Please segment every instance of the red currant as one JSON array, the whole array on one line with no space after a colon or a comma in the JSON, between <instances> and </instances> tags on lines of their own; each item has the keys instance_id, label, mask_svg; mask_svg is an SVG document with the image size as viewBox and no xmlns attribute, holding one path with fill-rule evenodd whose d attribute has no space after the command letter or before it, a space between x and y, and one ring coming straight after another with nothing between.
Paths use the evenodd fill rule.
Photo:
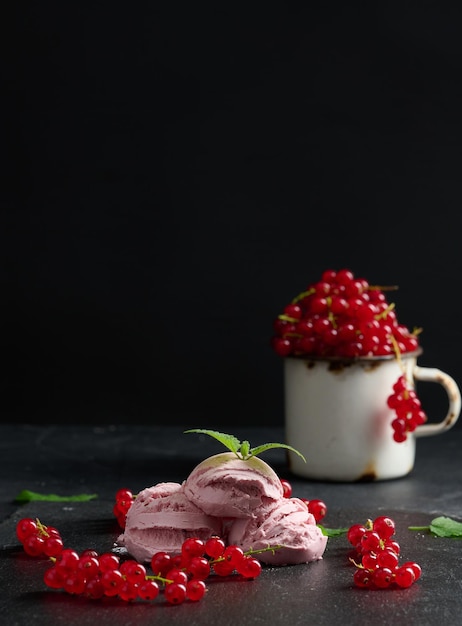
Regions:
<instances>
[{"instance_id":1,"label":"red currant","mask_svg":"<svg viewBox=\"0 0 462 626\"><path fill-rule=\"evenodd\" d=\"M166 586L164 591L165 599L171 604L179 604L183 603L186 599L187 593L187 587L183 584L174 582Z\"/></svg>"},{"instance_id":2,"label":"red currant","mask_svg":"<svg viewBox=\"0 0 462 626\"><path fill-rule=\"evenodd\" d=\"M217 537L212 537L206 541L205 548L205 554L206 554L213 559L217 559L217 558L222 556L226 546L225 542L221 538Z\"/></svg>"},{"instance_id":3,"label":"red currant","mask_svg":"<svg viewBox=\"0 0 462 626\"><path fill-rule=\"evenodd\" d=\"M352 546L356 547L360 546L362 537L366 531L366 527L362 524L354 524L350 526L347 532L347 539Z\"/></svg>"},{"instance_id":4,"label":"red currant","mask_svg":"<svg viewBox=\"0 0 462 626\"><path fill-rule=\"evenodd\" d=\"M151 601L155 599L159 595L160 591L159 585L156 581L152 580L146 580L141 583L138 589L138 594L140 598L147 601Z\"/></svg>"},{"instance_id":5,"label":"red currant","mask_svg":"<svg viewBox=\"0 0 462 626\"><path fill-rule=\"evenodd\" d=\"M167 552L161 551L154 554L151 559L151 569L155 575L164 576L168 570L172 567L172 558Z\"/></svg>"},{"instance_id":6,"label":"red currant","mask_svg":"<svg viewBox=\"0 0 462 626\"><path fill-rule=\"evenodd\" d=\"M261 574L262 570L262 566L260 562L255 558L250 555L245 555L242 560L238 563L237 568L237 572L246 578L256 578Z\"/></svg>"},{"instance_id":7,"label":"red currant","mask_svg":"<svg viewBox=\"0 0 462 626\"><path fill-rule=\"evenodd\" d=\"M20 542L23 543L24 541L29 535L36 534L38 529L37 524L35 520L31 518L24 518L19 520L16 526L16 534Z\"/></svg>"},{"instance_id":8,"label":"red currant","mask_svg":"<svg viewBox=\"0 0 462 626\"><path fill-rule=\"evenodd\" d=\"M186 596L188 600L194 601L198 601L203 598L206 592L206 586L204 580L194 579L189 581L186 585Z\"/></svg>"},{"instance_id":9,"label":"red currant","mask_svg":"<svg viewBox=\"0 0 462 626\"><path fill-rule=\"evenodd\" d=\"M187 559L189 559L195 556L202 556L205 551L205 543L201 539L194 537L190 537L183 542L181 550L183 556Z\"/></svg>"},{"instance_id":10,"label":"red currant","mask_svg":"<svg viewBox=\"0 0 462 626\"><path fill-rule=\"evenodd\" d=\"M381 539L389 539L395 532L395 522L389 517L384 515L376 518L373 522L373 529L377 532Z\"/></svg>"},{"instance_id":11,"label":"red currant","mask_svg":"<svg viewBox=\"0 0 462 626\"><path fill-rule=\"evenodd\" d=\"M283 489L283 496L287 498L290 498L292 494L292 487L291 483L287 480L281 477L280 481Z\"/></svg>"},{"instance_id":12,"label":"red currant","mask_svg":"<svg viewBox=\"0 0 462 626\"><path fill-rule=\"evenodd\" d=\"M375 586L379 588L386 588L390 586L393 580L393 572L391 568L385 567L377 567L372 574L372 581Z\"/></svg>"},{"instance_id":13,"label":"red currant","mask_svg":"<svg viewBox=\"0 0 462 626\"><path fill-rule=\"evenodd\" d=\"M413 567L409 566L402 566L397 569L395 573L395 581L397 585L403 588L407 588L411 586L415 581L415 575Z\"/></svg>"},{"instance_id":14,"label":"red currant","mask_svg":"<svg viewBox=\"0 0 462 626\"><path fill-rule=\"evenodd\" d=\"M317 523L323 520L327 512L327 506L323 500L317 499L308 500L308 504L307 504L309 512L313 515Z\"/></svg>"},{"instance_id":15,"label":"red currant","mask_svg":"<svg viewBox=\"0 0 462 626\"><path fill-rule=\"evenodd\" d=\"M209 561L207 558L198 556L191 558L187 566L188 573L192 578L205 580L210 574L211 569Z\"/></svg>"}]
</instances>

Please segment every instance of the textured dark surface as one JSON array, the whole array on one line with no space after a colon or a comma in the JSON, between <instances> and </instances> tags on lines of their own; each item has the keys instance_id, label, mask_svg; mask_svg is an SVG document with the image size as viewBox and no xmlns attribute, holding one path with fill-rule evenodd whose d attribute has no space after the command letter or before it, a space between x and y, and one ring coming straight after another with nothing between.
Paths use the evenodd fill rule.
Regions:
<instances>
[{"instance_id":1,"label":"textured dark surface","mask_svg":"<svg viewBox=\"0 0 462 626\"><path fill-rule=\"evenodd\" d=\"M46 589L41 578L49 562L25 556L15 537L15 522L23 516L39 517L44 522L59 528L67 546L78 549L93 548L101 552L111 549L119 531L112 513L115 491L122 486L137 490L163 480L181 481L204 456L220 451L220 444L207 437L182 434L182 428L116 427L47 427L6 425L0 428L0 451L2 459L0 546L0 613L6 626L58 624L77 625L186 624L190 626L220 623L224 626L235 624L334 624L342 621L357 624L459 624L462 611L462 542L409 531L408 525L427 525L435 516L446 515L462 520L462 497L460 455L462 433L457 431L418 441L416 465L409 477L386 482L345 484L306 481L290 475L283 450L271 450L263 456L280 475L291 480L295 496L324 499L329 507L325 525L333 528L346 526L386 513L395 519L403 560L416 560L423 568L422 579L408 590L363 591L352 585L353 566L348 562L349 549L345 537L330 538L322 561L306 565L278 568L265 567L260 578L254 581L225 580L209 581L209 593L200 603L171 607L162 602L127 604L111 599L95 602ZM65 495L96 492L98 499L86 503L31 503L21 506L14 503L16 493L25 488L35 491ZM241 429L235 435L248 439L255 445L269 441L283 441L283 432L277 429Z\"/></svg>"}]
</instances>

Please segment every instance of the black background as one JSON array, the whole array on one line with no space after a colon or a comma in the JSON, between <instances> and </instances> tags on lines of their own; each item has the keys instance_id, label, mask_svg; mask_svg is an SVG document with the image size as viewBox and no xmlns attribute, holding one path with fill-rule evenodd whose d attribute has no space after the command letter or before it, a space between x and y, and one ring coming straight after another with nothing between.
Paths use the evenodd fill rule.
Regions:
<instances>
[{"instance_id":1,"label":"black background","mask_svg":"<svg viewBox=\"0 0 462 626\"><path fill-rule=\"evenodd\" d=\"M441 368L461 382L459 313L461 205L462 75L461 12L435 2L336 4L299 8L281 2L276 9L201 8L193 5L159 9L155 3L13 3L2 19L1 220L2 327L0 400L4 419L30 422L187 424L193 427L282 424L282 362L269 348L273 320L287 302L328 268L348 267L374 284L400 285L394 298L401 323L423 327L421 365ZM436 411L437 393L422 391L428 412Z\"/></svg>"}]
</instances>

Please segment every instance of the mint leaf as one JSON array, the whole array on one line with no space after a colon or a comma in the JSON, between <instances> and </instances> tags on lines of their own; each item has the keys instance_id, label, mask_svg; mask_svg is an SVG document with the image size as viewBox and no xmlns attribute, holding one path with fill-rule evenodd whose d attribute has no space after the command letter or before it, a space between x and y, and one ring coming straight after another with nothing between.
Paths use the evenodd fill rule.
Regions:
<instances>
[{"instance_id":1,"label":"mint leaf","mask_svg":"<svg viewBox=\"0 0 462 626\"><path fill-rule=\"evenodd\" d=\"M284 448L290 450L298 455L306 462L305 457L297 450L291 446L286 444L276 443L268 443L249 449L249 456L256 456L269 449L276 448Z\"/></svg>"},{"instance_id":2,"label":"mint leaf","mask_svg":"<svg viewBox=\"0 0 462 626\"><path fill-rule=\"evenodd\" d=\"M418 531L428 531L437 536L448 538L462 538L462 523L445 516L439 516L441 517L434 518L428 526L408 526L409 530Z\"/></svg>"},{"instance_id":3,"label":"mint leaf","mask_svg":"<svg viewBox=\"0 0 462 626\"><path fill-rule=\"evenodd\" d=\"M83 494L68 496L61 496L54 494L43 494L27 490L22 490L13 501L20 503L25 503L33 501L65 502L79 502L88 501L97 498L97 494Z\"/></svg>"},{"instance_id":4,"label":"mint leaf","mask_svg":"<svg viewBox=\"0 0 462 626\"><path fill-rule=\"evenodd\" d=\"M297 454L306 462L305 458L301 453L291 446L279 443L269 443L252 448L250 448L250 444L247 440L242 442L234 436L216 431L204 429L190 429L183 432L188 433L197 433L206 434L218 440L239 458L245 460L258 455L267 450L274 448L285 448L290 450Z\"/></svg>"},{"instance_id":5,"label":"mint leaf","mask_svg":"<svg viewBox=\"0 0 462 626\"><path fill-rule=\"evenodd\" d=\"M338 529L327 528L320 524L317 524L318 528L322 531L323 535L330 537L334 537L344 535L348 532L348 527L344 528L336 528Z\"/></svg>"},{"instance_id":6,"label":"mint leaf","mask_svg":"<svg viewBox=\"0 0 462 626\"><path fill-rule=\"evenodd\" d=\"M188 433L195 433L206 434L214 438L223 444L227 448L238 456L240 455L238 453L241 446L241 441L232 435L227 434L212 430L202 429L190 429L183 432Z\"/></svg>"},{"instance_id":7,"label":"mint leaf","mask_svg":"<svg viewBox=\"0 0 462 626\"><path fill-rule=\"evenodd\" d=\"M462 523L456 521L448 517L441 516L437 518L433 519L430 525L430 531L435 534L441 537L462 537Z\"/></svg>"},{"instance_id":8,"label":"mint leaf","mask_svg":"<svg viewBox=\"0 0 462 626\"><path fill-rule=\"evenodd\" d=\"M244 459L248 458L249 454L250 447L250 443L246 440L242 442L240 448L240 453L243 459Z\"/></svg>"}]
</instances>

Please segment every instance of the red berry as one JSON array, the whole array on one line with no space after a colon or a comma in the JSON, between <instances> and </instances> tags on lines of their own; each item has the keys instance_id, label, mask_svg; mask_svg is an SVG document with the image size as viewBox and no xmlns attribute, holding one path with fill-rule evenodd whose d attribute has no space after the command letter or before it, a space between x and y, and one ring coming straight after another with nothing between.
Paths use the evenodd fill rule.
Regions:
<instances>
[{"instance_id":1,"label":"red berry","mask_svg":"<svg viewBox=\"0 0 462 626\"><path fill-rule=\"evenodd\" d=\"M235 545L230 545L226 547L226 548L223 554L224 559L231 565L236 569L240 562L244 557L244 552L239 546Z\"/></svg>"},{"instance_id":2,"label":"red berry","mask_svg":"<svg viewBox=\"0 0 462 626\"><path fill-rule=\"evenodd\" d=\"M120 566L120 571L128 581L136 584L141 582L145 580L146 574L146 568L140 563L134 560L130 559L123 562Z\"/></svg>"},{"instance_id":3,"label":"red berry","mask_svg":"<svg viewBox=\"0 0 462 626\"><path fill-rule=\"evenodd\" d=\"M146 580L138 587L138 595L142 600L151 601L155 599L159 594L160 590L159 586L157 582L153 580Z\"/></svg>"},{"instance_id":4,"label":"red berry","mask_svg":"<svg viewBox=\"0 0 462 626\"><path fill-rule=\"evenodd\" d=\"M124 578L120 570L116 569L109 569L104 572L101 578L101 581L104 588L104 592L106 596L112 597L118 595L119 591L124 583Z\"/></svg>"},{"instance_id":5,"label":"red berry","mask_svg":"<svg viewBox=\"0 0 462 626\"><path fill-rule=\"evenodd\" d=\"M373 572L372 577L372 581L375 586L379 588L386 588L390 586L393 580L393 572L390 568L384 567L377 567Z\"/></svg>"},{"instance_id":6,"label":"red berry","mask_svg":"<svg viewBox=\"0 0 462 626\"><path fill-rule=\"evenodd\" d=\"M179 568L175 567L166 572L165 577L169 581L169 584L178 583L182 584L186 584L188 580L188 576L186 572Z\"/></svg>"},{"instance_id":7,"label":"red berry","mask_svg":"<svg viewBox=\"0 0 462 626\"><path fill-rule=\"evenodd\" d=\"M283 496L287 498L290 498L292 494L292 487L291 483L287 480L281 477L280 481L283 489Z\"/></svg>"},{"instance_id":8,"label":"red berry","mask_svg":"<svg viewBox=\"0 0 462 626\"><path fill-rule=\"evenodd\" d=\"M317 499L313 499L308 501L308 508L309 512L313 515L317 523L318 523L324 518L327 513L327 506L323 500Z\"/></svg>"},{"instance_id":9,"label":"red berry","mask_svg":"<svg viewBox=\"0 0 462 626\"><path fill-rule=\"evenodd\" d=\"M260 562L255 558L250 555L246 555L238 564L236 569L239 574L246 578L251 579L258 577L262 571L262 566Z\"/></svg>"},{"instance_id":10,"label":"red berry","mask_svg":"<svg viewBox=\"0 0 462 626\"><path fill-rule=\"evenodd\" d=\"M23 541L23 547L25 552L30 556L36 557L44 555L45 541L43 537L33 534L29 534Z\"/></svg>"},{"instance_id":11,"label":"red berry","mask_svg":"<svg viewBox=\"0 0 462 626\"><path fill-rule=\"evenodd\" d=\"M300 306L297 304L292 303L285 306L284 310L284 314L289 317L295 319L293 320L298 320L300 319L302 314L302 310Z\"/></svg>"},{"instance_id":12,"label":"red berry","mask_svg":"<svg viewBox=\"0 0 462 626\"><path fill-rule=\"evenodd\" d=\"M192 558L189 562L187 566L187 572L192 578L206 580L210 574L211 569L209 561L206 557L197 556Z\"/></svg>"},{"instance_id":13,"label":"red berry","mask_svg":"<svg viewBox=\"0 0 462 626\"><path fill-rule=\"evenodd\" d=\"M185 584L175 583L170 583L165 588L164 595L166 600L171 604L180 604L184 602L186 598L187 590Z\"/></svg>"},{"instance_id":14,"label":"red berry","mask_svg":"<svg viewBox=\"0 0 462 626\"><path fill-rule=\"evenodd\" d=\"M390 539L389 539L384 542L384 549L389 549L396 553L398 556L400 553L400 546L398 542Z\"/></svg>"},{"instance_id":15,"label":"red berry","mask_svg":"<svg viewBox=\"0 0 462 626\"><path fill-rule=\"evenodd\" d=\"M20 542L23 543L26 537L32 534L37 534L37 524L35 520L31 518L24 518L19 520L16 526L16 534Z\"/></svg>"},{"instance_id":16,"label":"red berry","mask_svg":"<svg viewBox=\"0 0 462 626\"><path fill-rule=\"evenodd\" d=\"M407 588L411 586L415 581L416 577L415 576L413 567L404 565L400 567L395 571L395 581L398 586L403 588Z\"/></svg>"},{"instance_id":17,"label":"red berry","mask_svg":"<svg viewBox=\"0 0 462 626\"><path fill-rule=\"evenodd\" d=\"M104 595L104 587L99 577L95 577L86 581L85 588L83 594L88 598L96 600L101 599Z\"/></svg>"},{"instance_id":18,"label":"red berry","mask_svg":"<svg viewBox=\"0 0 462 626\"><path fill-rule=\"evenodd\" d=\"M374 552L369 552L367 551L362 554L361 562L363 566L367 569L372 570L378 567L378 557L376 553Z\"/></svg>"},{"instance_id":19,"label":"red berry","mask_svg":"<svg viewBox=\"0 0 462 626\"><path fill-rule=\"evenodd\" d=\"M292 344L290 340L286 338L280 337L274 337L271 343L273 350L280 356L287 356L291 353L292 349Z\"/></svg>"},{"instance_id":20,"label":"red berry","mask_svg":"<svg viewBox=\"0 0 462 626\"><path fill-rule=\"evenodd\" d=\"M100 571L98 559L90 554L85 555L81 556L77 566L84 574L87 580L97 575Z\"/></svg>"},{"instance_id":21,"label":"red berry","mask_svg":"<svg viewBox=\"0 0 462 626\"><path fill-rule=\"evenodd\" d=\"M213 570L215 574L219 576L224 577L231 575L234 571L234 565L230 562L226 560L221 560L213 563Z\"/></svg>"},{"instance_id":22,"label":"red berry","mask_svg":"<svg viewBox=\"0 0 462 626\"><path fill-rule=\"evenodd\" d=\"M203 556L205 549L205 543L201 539L194 537L190 537L183 542L181 550L183 556L188 559L192 558L194 556Z\"/></svg>"},{"instance_id":23,"label":"red berry","mask_svg":"<svg viewBox=\"0 0 462 626\"><path fill-rule=\"evenodd\" d=\"M64 581L63 574L55 565L45 571L44 576L44 581L47 586L54 589L62 589Z\"/></svg>"},{"instance_id":24,"label":"red berry","mask_svg":"<svg viewBox=\"0 0 462 626\"><path fill-rule=\"evenodd\" d=\"M66 592L75 595L80 595L84 593L85 587L85 578L84 574L77 569L73 571L69 571L65 577L64 576L63 588Z\"/></svg>"},{"instance_id":25,"label":"red berry","mask_svg":"<svg viewBox=\"0 0 462 626\"><path fill-rule=\"evenodd\" d=\"M110 553L103 553L99 558L99 565L101 572L118 569L120 561L118 556L114 554Z\"/></svg>"},{"instance_id":26,"label":"red berry","mask_svg":"<svg viewBox=\"0 0 462 626\"><path fill-rule=\"evenodd\" d=\"M151 569L155 575L164 576L167 571L172 567L172 558L167 552L161 551L154 554L151 559Z\"/></svg>"},{"instance_id":27,"label":"red berry","mask_svg":"<svg viewBox=\"0 0 462 626\"><path fill-rule=\"evenodd\" d=\"M347 539L352 546L356 547L360 546L362 537L366 531L366 527L362 524L354 524L348 529L347 534Z\"/></svg>"},{"instance_id":28,"label":"red berry","mask_svg":"<svg viewBox=\"0 0 462 626\"><path fill-rule=\"evenodd\" d=\"M373 522L373 529L379 534L380 538L385 539L389 539L395 532L395 522L389 517L384 515L376 518Z\"/></svg>"},{"instance_id":29,"label":"red berry","mask_svg":"<svg viewBox=\"0 0 462 626\"><path fill-rule=\"evenodd\" d=\"M49 557L57 557L62 551L64 547L62 539L60 537L52 535L44 539L44 543L43 550L44 554Z\"/></svg>"},{"instance_id":30,"label":"red berry","mask_svg":"<svg viewBox=\"0 0 462 626\"><path fill-rule=\"evenodd\" d=\"M205 544L205 554L206 554L213 559L220 557L223 553L226 546L225 542L220 538L214 536L207 540Z\"/></svg>"},{"instance_id":31,"label":"red berry","mask_svg":"<svg viewBox=\"0 0 462 626\"><path fill-rule=\"evenodd\" d=\"M354 584L359 587L366 588L370 588L372 585L372 574L367 569L363 569L357 568L353 576Z\"/></svg>"},{"instance_id":32,"label":"red berry","mask_svg":"<svg viewBox=\"0 0 462 626\"><path fill-rule=\"evenodd\" d=\"M206 586L203 580L194 579L189 581L186 585L186 596L188 600L194 601L198 601L203 598L206 592Z\"/></svg>"},{"instance_id":33,"label":"red berry","mask_svg":"<svg viewBox=\"0 0 462 626\"><path fill-rule=\"evenodd\" d=\"M384 549L379 551L377 555L377 562L379 566L389 568L393 570L398 566L399 562L399 557L393 550L389 549Z\"/></svg>"},{"instance_id":34,"label":"red berry","mask_svg":"<svg viewBox=\"0 0 462 626\"><path fill-rule=\"evenodd\" d=\"M422 572L421 568L419 564L413 561L408 561L403 563L401 567L405 568L409 567L413 570L416 582L420 577Z\"/></svg>"},{"instance_id":35,"label":"red berry","mask_svg":"<svg viewBox=\"0 0 462 626\"><path fill-rule=\"evenodd\" d=\"M138 596L138 585L126 579L121 586L118 593L119 598L127 602L135 600Z\"/></svg>"},{"instance_id":36,"label":"red berry","mask_svg":"<svg viewBox=\"0 0 462 626\"><path fill-rule=\"evenodd\" d=\"M381 540L380 535L376 532L372 530L366 530L361 539L361 547L363 550L372 551L376 552L377 550L381 549Z\"/></svg>"}]
</instances>

